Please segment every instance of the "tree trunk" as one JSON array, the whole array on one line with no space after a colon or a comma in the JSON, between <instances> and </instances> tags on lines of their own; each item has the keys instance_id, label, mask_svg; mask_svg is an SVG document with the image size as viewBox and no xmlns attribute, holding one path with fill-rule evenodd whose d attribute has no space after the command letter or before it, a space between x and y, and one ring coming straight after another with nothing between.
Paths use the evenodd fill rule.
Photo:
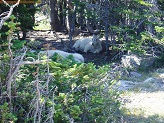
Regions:
<instances>
[{"instance_id":1,"label":"tree trunk","mask_svg":"<svg viewBox=\"0 0 164 123\"><path fill-rule=\"evenodd\" d=\"M50 12L51 24L50 22L51 26L51 30L57 31L61 31L61 26L58 16L59 18L58 13L58 9L56 5L57 4L57 0L50 0L50 10L51 8Z\"/></svg>"},{"instance_id":2,"label":"tree trunk","mask_svg":"<svg viewBox=\"0 0 164 123\"><path fill-rule=\"evenodd\" d=\"M63 17L62 10L63 12L62 2L59 6L59 14L60 12L59 16L61 25L63 25Z\"/></svg>"},{"instance_id":3,"label":"tree trunk","mask_svg":"<svg viewBox=\"0 0 164 123\"><path fill-rule=\"evenodd\" d=\"M108 57L109 53L109 46L108 35L109 37L108 30L109 26L107 22L105 24L105 34L106 46L106 54Z\"/></svg>"}]
</instances>

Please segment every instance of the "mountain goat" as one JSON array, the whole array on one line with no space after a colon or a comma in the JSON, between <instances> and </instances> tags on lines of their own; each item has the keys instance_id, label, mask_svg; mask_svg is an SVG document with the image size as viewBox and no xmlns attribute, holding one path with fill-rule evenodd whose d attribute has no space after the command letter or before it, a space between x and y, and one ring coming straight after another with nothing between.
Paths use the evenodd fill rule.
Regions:
<instances>
[{"instance_id":1,"label":"mountain goat","mask_svg":"<svg viewBox=\"0 0 164 123\"><path fill-rule=\"evenodd\" d=\"M98 36L94 35L93 34L93 38L85 38L77 40L73 46L74 49L75 47L75 50L80 51L87 53L89 51L93 53L100 53L102 50L101 41L100 41Z\"/></svg>"},{"instance_id":2,"label":"mountain goat","mask_svg":"<svg viewBox=\"0 0 164 123\"><path fill-rule=\"evenodd\" d=\"M84 58L81 54L75 53L69 53L64 51L58 50L47 50L45 51L40 51L39 54L46 54L47 53L49 58L50 57L51 57L56 53L64 58L69 57L67 56L72 55L75 61L81 63L79 62L84 62Z\"/></svg>"}]
</instances>

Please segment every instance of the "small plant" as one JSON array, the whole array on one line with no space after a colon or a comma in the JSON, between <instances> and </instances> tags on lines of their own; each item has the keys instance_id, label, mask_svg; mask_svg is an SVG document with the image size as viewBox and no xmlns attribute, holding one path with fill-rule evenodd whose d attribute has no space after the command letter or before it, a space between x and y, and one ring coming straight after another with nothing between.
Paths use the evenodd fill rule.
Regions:
<instances>
[{"instance_id":1,"label":"small plant","mask_svg":"<svg viewBox=\"0 0 164 123\"><path fill-rule=\"evenodd\" d=\"M17 117L13 114L10 112L9 108L8 103L5 102L4 104L0 105L0 122L3 123L13 122L17 121Z\"/></svg>"},{"instance_id":2,"label":"small plant","mask_svg":"<svg viewBox=\"0 0 164 123\"><path fill-rule=\"evenodd\" d=\"M155 61L153 66L156 68L159 68L164 67L164 63L163 65L164 61L164 55L162 53L162 55L158 57Z\"/></svg>"},{"instance_id":3,"label":"small plant","mask_svg":"<svg viewBox=\"0 0 164 123\"><path fill-rule=\"evenodd\" d=\"M27 43L27 46L33 49L38 49L42 43L39 41L31 41Z\"/></svg>"},{"instance_id":4,"label":"small plant","mask_svg":"<svg viewBox=\"0 0 164 123\"><path fill-rule=\"evenodd\" d=\"M20 107L17 111L18 120L16 121L23 122L32 122L38 117L35 117L34 113L36 110L36 106L34 102L37 101L36 96L40 95L38 102L40 105L44 105L44 110L40 109L42 107L37 107L42 111L42 115L39 120L45 121L49 121L50 115L52 116L54 123L63 123L72 121L77 122L95 122L99 123L109 121L107 122L118 121L120 117L120 113L119 106L120 108L120 103L118 99L119 97L119 93L111 88L113 83L113 79L107 74L110 66L105 66L97 68L93 63L86 64L73 62L70 55L67 59L61 59L57 54L53 56L52 61L38 65L28 65L22 66L17 76L16 80L17 90L17 94L25 99L22 100L18 99L13 102L13 106ZM47 86L46 86L48 75L46 70L50 70L49 71L50 78ZM41 91L39 92L37 91L36 86L37 81L39 82L39 87ZM47 88L48 86L48 95L46 93ZM108 84L107 88L104 83ZM50 67L47 69L47 64ZM39 72L36 72L38 69L39 68ZM37 75L37 80L35 79Z\"/></svg>"},{"instance_id":5,"label":"small plant","mask_svg":"<svg viewBox=\"0 0 164 123\"><path fill-rule=\"evenodd\" d=\"M12 45L13 43L12 48L13 50L17 50L22 49L26 41L14 40L12 41Z\"/></svg>"}]
</instances>

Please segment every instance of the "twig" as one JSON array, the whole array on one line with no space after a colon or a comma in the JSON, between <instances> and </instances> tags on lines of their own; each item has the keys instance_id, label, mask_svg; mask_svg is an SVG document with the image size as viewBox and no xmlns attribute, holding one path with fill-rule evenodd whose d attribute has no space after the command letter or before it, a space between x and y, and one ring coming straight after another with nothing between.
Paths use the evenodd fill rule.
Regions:
<instances>
[{"instance_id":1,"label":"twig","mask_svg":"<svg viewBox=\"0 0 164 123\"><path fill-rule=\"evenodd\" d=\"M3 3L10 7L10 9L8 13L8 15L7 12L2 13L1 15L6 14L7 14L7 16L3 17L0 21L0 31L5 21L9 19L12 13L14 8L19 5L20 0L17 1L17 3L11 6L4 0L1 1L5 2Z\"/></svg>"}]
</instances>

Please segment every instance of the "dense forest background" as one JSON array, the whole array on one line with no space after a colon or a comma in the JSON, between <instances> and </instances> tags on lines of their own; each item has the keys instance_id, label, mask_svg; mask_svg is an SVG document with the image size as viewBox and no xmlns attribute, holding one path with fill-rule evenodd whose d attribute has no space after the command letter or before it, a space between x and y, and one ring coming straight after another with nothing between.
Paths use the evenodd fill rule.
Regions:
<instances>
[{"instance_id":1,"label":"dense forest background","mask_svg":"<svg viewBox=\"0 0 164 123\"><path fill-rule=\"evenodd\" d=\"M99 123L124 122L123 110L121 109L120 96L120 92L113 88L114 83L118 81L121 76L131 69L136 68L124 68L119 64L120 58L124 55L134 54L141 57L150 56L156 59L150 68L146 69L163 67L164 59L164 0L43 0L40 2L23 4L20 0L14 4L9 4L7 0L3 0L0 6L0 123L11 122L21 123L28 122L41 123L39 122L62 123ZM47 56L37 54L43 49L39 47L40 41L28 39L28 32L43 30L45 26L48 30L62 44L63 40L58 34L60 32L68 35L67 45L63 45L67 52L74 52L73 45L76 37L99 35L102 40L103 45L103 49L97 56L105 55L104 59L101 57L102 61L107 60L106 64L100 66L96 64L88 62L84 63L78 63L70 56L63 60L60 55L55 54L50 60ZM115 59L114 64L111 64L111 59ZM44 20L39 16L43 14ZM37 27L42 25L42 29ZM31 50L36 50L36 52L31 52Z\"/></svg>"}]
</instances>

